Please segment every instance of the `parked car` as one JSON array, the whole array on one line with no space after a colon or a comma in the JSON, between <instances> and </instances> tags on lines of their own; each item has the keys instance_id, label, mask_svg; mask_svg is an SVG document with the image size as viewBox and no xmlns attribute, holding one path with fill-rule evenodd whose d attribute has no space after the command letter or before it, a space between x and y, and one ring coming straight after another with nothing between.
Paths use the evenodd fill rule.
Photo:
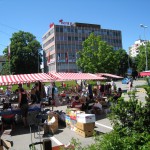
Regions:
<instances>
[{"instance_id":1,"label":"parked car","mask_svg":"<svg viewBox=\"0 0 150 150\"><path fill-rule=\"evenodd\" d=\"M125 78L122 80L122 84L128 84L130 80L130 78Z\"/></svg>"}]
</instances>

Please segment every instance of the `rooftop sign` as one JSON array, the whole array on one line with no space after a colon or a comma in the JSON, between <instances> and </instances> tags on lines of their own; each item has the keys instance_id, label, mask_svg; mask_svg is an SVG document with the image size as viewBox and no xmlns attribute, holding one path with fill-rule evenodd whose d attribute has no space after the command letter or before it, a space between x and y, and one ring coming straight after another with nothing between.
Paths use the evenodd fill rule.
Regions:
<instances>
[{"instance_id":1,"label":"rooftop sign","mask_svg":"<svg viewBox=\"0 0 150 150\"><path fill-rule=\"evenodd\" d=\"M65 25L70 25L68 26L72 25L72 22L64 22L63 19L61 19L59 20L60 24Z\"/></svg>"}]
</instances>

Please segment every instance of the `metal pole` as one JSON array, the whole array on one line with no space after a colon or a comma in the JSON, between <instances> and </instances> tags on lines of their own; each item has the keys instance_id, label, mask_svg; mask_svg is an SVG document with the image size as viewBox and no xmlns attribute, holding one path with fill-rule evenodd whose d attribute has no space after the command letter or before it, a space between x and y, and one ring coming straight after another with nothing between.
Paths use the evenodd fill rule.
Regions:
<instances>
[{"instance_id":1,"label":"metal pole","mask_svg":"<svg viewBox=\"0 0 150 150\"><path fill-rule=\"evenodd\" d=\"M147 44L146 40L145 31L146 28L144 26L144 32L145 44L145 52L146 62L146 66L145 71L149 70L148 69L147 54Z\"/></svg>"},{"instance_id":2,"label":"metal pole","mask_svg":"<svg viewBox=\"0 0 150 150\"><path fill-rule=\"evenodd\" d=\"M145 71L149 70L148 69L148 65L147 52L147 44L146 46L147 42L146 42L145 29L148 27L146 26L145 26L142 24L139 25L143 28L144 28L144 33L145 45L145 56L146 58L145 57L146 61L145 59L146 63Z\"/></svg>"},{"instance_id":3,"label":"metal pole","mask_svg":"<svg viewBox=\"0 0 150 150\"><path fill-rule=\"evenodd\" d=\"M39 72L39 51L38 53L38 74Z\"/></svg>"}]
</instances>

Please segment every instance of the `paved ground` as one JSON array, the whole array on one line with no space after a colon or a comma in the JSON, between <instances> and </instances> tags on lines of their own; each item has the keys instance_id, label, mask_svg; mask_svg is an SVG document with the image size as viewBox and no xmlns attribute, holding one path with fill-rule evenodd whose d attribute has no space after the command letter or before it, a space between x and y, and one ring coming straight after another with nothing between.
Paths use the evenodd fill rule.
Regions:
<instances>
[{"instance_id":1,"label":"paved ground","mask_svg":"<svg viewBox=\"0 0 150 150\"><path fill-rule=\"evenodd\" d=\"M64 144L68 144L69 142L72 138L79 139L82 144L83 145L87 145L93 143L93 139L92 137L86 138L84 138L78 135L73 131L72 131L68 128L67 128L60 126L58 132L53 136L48 137L50 138L52 142L52 146L54 146ZM12 133L12 139L14 143L14 145L13 149L16 150L29 150L29 144L31 144L31 136L29 128L25 129L22 127L17 127L15 131L13 132ZM106 117L105 115L101 116L98 116L96 122L95 121L96 126L95 130L100 133L104 133L109 132L112 130L112 127L110 122ZM144 98L146 95L143 91L143 89L136 89L140 92L137 93L137 98L144 102ZM124 91L127 91L128 89L128 85L122 84L120 80L119 82L115 82L117 87L121 87ZM133 88L137 85L141 85L146 84L146 82L141 80L137 81L133 81L135 82L133 83L134 87ZM33 135L33 142L41 141L40 140L39 135L36 132L35 137L35 139ZM60 110L64 111L66 110L66 106L60 106L62 107L57 107L53 109L55 110ZM126 99L128 99L128 95L125 93L123 93L123 97ZM41 131L41 137L43 141L43 139L42 134L43 136L43 131ZM40 149L39 146L38 149Z\"/></svg>"}]
</instances>

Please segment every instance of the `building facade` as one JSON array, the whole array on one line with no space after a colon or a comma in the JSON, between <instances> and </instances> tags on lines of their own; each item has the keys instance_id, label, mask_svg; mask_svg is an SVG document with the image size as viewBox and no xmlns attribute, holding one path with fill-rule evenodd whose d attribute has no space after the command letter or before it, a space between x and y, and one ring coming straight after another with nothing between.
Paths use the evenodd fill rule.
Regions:
<instances>
[{"instance_id":1,"label":"building facade","mask_svg":"<svg viewBox=\"0 0 150 150\"><path fill-rule=\"evenodd\" d=\"M82 42L90 35L93 31L95 35L100 35L103 41L105 41L112 46L113 46L114 50L118 50L118 49L122 48L122 36L121 31L117 30L106 29L102 29L100 25L95 24L77 23L63 22L63 20L60 20L60 25L50 24L50 27L48 31L43 35L42 40L42 45L46 60L45 62L46 68L45 72L78 72L80 71L76 64L76 59L80 56L77 56L77 52L81 50L82 48Z\"/></svg>"},{"instance_id":2,"label":"building facade","mask_svg":"<svg viewBox=\"0 0 150 150\"><path fill-rule=\"evenodd\" d=\"M137 39L131 47L129 47L129 54L132 58L136 57L139 53L139 48L141 45L145 45L145 41L146 43L147 41L139 39L138 41Z\"/></svg>"}]
</instances>

